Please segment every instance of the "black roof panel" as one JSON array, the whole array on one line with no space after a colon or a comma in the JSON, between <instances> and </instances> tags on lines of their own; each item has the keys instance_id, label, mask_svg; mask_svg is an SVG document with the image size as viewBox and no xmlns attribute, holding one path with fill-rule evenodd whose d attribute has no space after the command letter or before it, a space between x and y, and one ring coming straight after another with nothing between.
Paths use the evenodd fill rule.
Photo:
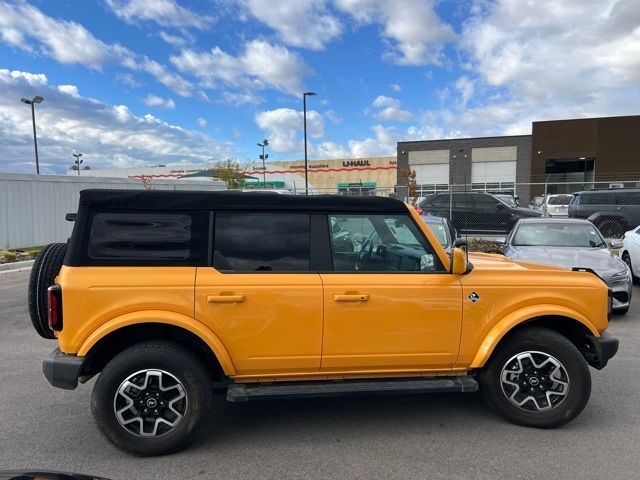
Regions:
<instances>
[{"instance_id":1,"label":"black roof panel","mask_svg":"<svg viewBox=\"0 0 640 480\"><path fill-rule=\"evenodd\" d=\"M407 208L403 202L390 198L370 196L366 197L353 197L333 195L285 195L270 193L247 193L236 191L186 191L95 189L87 189L80 192L80 207L88 207L102 209L126 209L171 211L184 210L271 211L275 210L288 211L321 211L367 213L407 213Z\"/></svg>"}]
</instances>

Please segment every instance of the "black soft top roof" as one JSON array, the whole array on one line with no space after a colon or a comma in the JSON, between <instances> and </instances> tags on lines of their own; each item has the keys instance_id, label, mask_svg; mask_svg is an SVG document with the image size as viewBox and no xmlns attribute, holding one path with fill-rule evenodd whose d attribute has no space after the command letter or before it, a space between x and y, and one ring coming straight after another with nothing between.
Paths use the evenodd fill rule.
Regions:
<instances>
[{"instance_id":1,"label":"black soft top roof","mask_svg":"<svg viewBox=\"0 0 640 480\"><path fill-rule=\"evenodd\" d=\"M406 205L398 200L382 197L352 197L333 195L291 195L271 193L247 193L236 191L161 191L102 189L87 189L81 191L79 206L100 209L127 209L168 211L191 210L206 210L295 211L320 211L366 213L406 213Z\"/></svg>"}]
</instances>

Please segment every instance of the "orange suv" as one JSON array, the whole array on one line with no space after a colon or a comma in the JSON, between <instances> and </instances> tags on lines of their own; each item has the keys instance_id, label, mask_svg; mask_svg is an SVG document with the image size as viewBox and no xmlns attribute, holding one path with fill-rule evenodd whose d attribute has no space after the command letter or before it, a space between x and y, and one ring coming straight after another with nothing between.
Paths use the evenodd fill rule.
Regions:
<instances>
[{"instance_id":1,"label":"orange suv","mask_svg":"<svg viewBox=\"0 0 640 480\"><path fill-rule=\"evenodd\" d=\"M492 254L466 255L459 247L446 252L413 208L393 199L221 192L86 190L82 192L70 243L48 245L34 263L29 290L29 309L34 326L43 337L57 339L58 347L44 361L44 372L51 385L72 390L97 374L92 399L92 411L105 436L123 450L148 455L167 453L183 447L194 438L211 408L213 392L225 393L228 401L360 393L473 392L480 388L489 404L511 422L536 427L554 427L574 419L587 404L591 386L588 365L601 369L617 351L618 341L606 332L611 303L607 287L595 274L514 261Z\"/></svg>"}]
</instances>

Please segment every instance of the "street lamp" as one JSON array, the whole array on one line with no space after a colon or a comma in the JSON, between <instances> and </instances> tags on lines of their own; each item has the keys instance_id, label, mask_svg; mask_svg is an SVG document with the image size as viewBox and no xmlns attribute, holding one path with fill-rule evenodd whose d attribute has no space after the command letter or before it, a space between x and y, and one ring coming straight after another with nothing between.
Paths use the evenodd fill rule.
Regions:
<instances>
[{"instance_id":1,"label":"street lamp","mask_svg":"<svg viewBox=\"0 0 640 480\"><path fill-rule=\"evenodd\" d=\"M26 98L21 98L21 102L31 106L32 118L33 129L34 145L35 150L36 172L38 174L40 174L39 167L39 162L38 153L36 132L35 111L34 105L41 103L44 99L40 96L36 96L30 100Z\"/></svg>"},{"instance_id":2,"label":"street lamp","mask_svg":"<svg viewBox=\"0 0 640 480\"><path fill-rule=\"evenodd\" d=\"M76 153L72 154L75 158L75 160L74 162L77 167L78 176L79 174L80 176L80 164L84 161L80 158L84 155L81 153L74 154Z\"/></svg>"},{"instance_id":3,"label":"street lamp","mask_svg":"<svg viewBox=\"0 0 640 480\"><path fill-rule=\"evenodd\" d=\"M266 174L265 161L268 157L268 154L265 155L264 150L264 146L269 146L269 142L268 139L264 139L262 143L257 143L257 146L261 147L262 151L262 154L258 156L262 160L263 174L263 188L266 188Z\"/></svg>"},{"instance_id":4,"label":"street lamp","mask_svg":"<svg viewBox=\"0 0 640 480\"><path fill-rule=\"evenodd\" d=\"M307 145L307 126L306 115L307 111L306 106L306 96L315 96L316 93L309 91L303 93L303 110L304 132L304 158L305 180L305 194L308 195L308 168Z\"/></svg>"}]
</instances>

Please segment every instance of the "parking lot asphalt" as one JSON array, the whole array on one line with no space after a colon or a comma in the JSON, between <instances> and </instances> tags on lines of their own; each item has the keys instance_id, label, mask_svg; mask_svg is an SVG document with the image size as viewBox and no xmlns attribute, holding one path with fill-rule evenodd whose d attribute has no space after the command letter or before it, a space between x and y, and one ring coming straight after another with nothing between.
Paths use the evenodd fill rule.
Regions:
<instances>
[{"instance_id":1,"label":"parking lot asphalt","mask_svg":"<svg viewBox=\"0 0 640 480\"><path fill-rule=\"evenodd\" d=\"M42 374L41 361L56 343L39 337L29 322L26 304L26 287L29 271L0 275L0 469L51 469L90 473L114 479L180 479L184 478L265 479L302 478L383 479L428 478L433 479L502 478L623 479L640 478L640 288L636 287L630 314L613 317L609 330L622 341L619 353L602 372L591 369L593 381L591 400L583 413L572 423L556 430L539 430L510 425L489 411L479 394L422 395L290 400L231 404L219 397L206 425L196 442L183 452L156 458L139 458L117 450L98 432L90 413L90 396L94 380L70 392L51 387Z\"/></svg>"}]
</instances>

